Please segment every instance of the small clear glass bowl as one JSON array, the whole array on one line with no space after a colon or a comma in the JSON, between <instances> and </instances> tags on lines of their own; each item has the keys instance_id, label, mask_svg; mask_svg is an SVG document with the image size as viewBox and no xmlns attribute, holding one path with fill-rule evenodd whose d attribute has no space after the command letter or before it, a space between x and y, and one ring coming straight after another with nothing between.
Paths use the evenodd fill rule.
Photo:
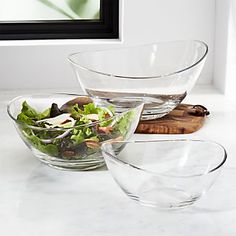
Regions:
<instances>
[{"instance_id":1,"label":"small clear glass bowl","mask_svg":"<svg viewBox=\"0 0 236 236\"><path fill-rule=\"evenodd\" d=\"M126 140L134 133L139 121L143 107L143 103L135 103L132 108L127 109L122 113L115 113L115 115L102 121L93 122L85 125L79 125L68 128L45 128L36 126L28 125L17 120L17 116L21 112L22 104L25 101L37 111L41 112L51 107L52 103L56 103L60 107L64 104L76 98L82 99L85 101L89 99L91 101L87 96L74 94L58 94L44 94L24 95L16 98L9 102L7 109L9 116L14 122L16 128L21 138L36 157L42 162L52 167L60 169L71 170L88 170L97 168L103 166L105 163L101 153L100 145L104 142L111 140ZM88 129L94 133L99 140L98 144L91 141L84 142L79 141L78 143L70 138L72 135L81 131L86 132ZM96 127L102 126L102 122L108 122L112 126L112 130L109 134L105 133ZM100 106L106 107L107 104L103 105L100 101Z\"/></svg>"},{"instance_id":2,"label":"small clear glass bowl","mask_svg":"<svg viewBox=\"0 0 236 236\"><path fill-rule=\"evenodd\" d=\"M136 100L145 99L145 105L142 116L143 121L157 118L164 116L176 107L181 102L194 86L202 70L208 51L207 45L203 42L195 40L187 40L183 41L177 41L154 43L145 45L99 51L92 51L75 53L69 56L68 58L74 70L82 88L89 96L96 100L97 98L105 100L117 105L120 109L127 108L130 100ZM126 101L121 101L116 97L125 97Z\"/></svg>"},{"instance_id":3,"label":"small clear glass bowl","mask_svg":"<svg viewBox=\"0 0 236 236\"><path fill-rule=\"evenodd\" d=\"M199 140L159 140L155 141L131 141L107 143L102 145L102 152L106 162L107 166L116 182L125 193L132 199L143 205L165 209L173 209L186 207L196 202L212 186L220 172L227 158L226 150L220 145L214 142Z\"/></svg>"}]
</instances>

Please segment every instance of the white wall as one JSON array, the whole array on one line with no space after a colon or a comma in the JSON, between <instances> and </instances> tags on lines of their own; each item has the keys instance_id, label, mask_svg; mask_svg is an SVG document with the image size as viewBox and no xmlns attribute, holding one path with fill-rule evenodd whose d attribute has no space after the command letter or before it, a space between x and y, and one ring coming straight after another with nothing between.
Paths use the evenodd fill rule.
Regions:
<instances>
[{"instance_id":1,"label":"white wall","mask_svg":"<svg viewBox=\"0 0 236 236\"><path fill-rule=\"evenodd\" d=\"M235 94L236 88L236 2L235 0L231 0L229 6L229 17L228 32L228 36L227 40L228 44L227 50L226 67L225 87L225 94L230 97L233 98L235 104L236 92Z\"/></svg>"},{"instance_id":2,"label":"white wall","mask_svg":"<svg viewBox=\"0 0 236 236\"><path fill-rule=\"evenodd\" d=\"M117 41L97 40L92 41L80 40L74 41L40 42L0 42L0 73L0 89L13 89L17 88L21 89L34 88L70 88L78 86L77 82L71 68L66 60L68 54L83 50L90 50L104 48L118 47L123 45L140 44L165 40L186 39L197 39L205 41L209 46L209 53L207 62L199 82L205 84L211 83L212 79L213 65L214 34L215 16L215 0L122 0L123 8L122 42Z\"/></svg>"},{"instance_id":3,"label":"white wall","mask_svg":"<svg viewBox=\"0 0 236 236\"><path fill-rule=\"evenodd\" d=\"M214 79L215 85L220 91L224 93L235 101L236 95L235 91L236 87L236 0L217 0L216 3L216 33L215 56Z\"/></svg>"},{"instance_id":4,"label":"white wall","mask_svg":"<svg viewBox=\"0 0 236 236\"><path fill-rule=\"evenodd\" d=\"M226 63L228 54L228 38L229 26L230 0L216 0L216 11L215 32L215 41L214 60L214 70L213 74L214 80L214 84L216 88L223 93L225 92L226 73L227 73Z\"/></svg>"}]
</instances>

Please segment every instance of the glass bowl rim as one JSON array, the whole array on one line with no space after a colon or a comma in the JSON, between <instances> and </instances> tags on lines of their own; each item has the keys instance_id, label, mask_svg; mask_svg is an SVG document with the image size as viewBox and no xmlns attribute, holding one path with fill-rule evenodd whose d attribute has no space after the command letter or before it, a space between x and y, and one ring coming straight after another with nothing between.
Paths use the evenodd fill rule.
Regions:
<instances>
[{"instance_id":1,"label":"glass bowl rim","mask_svg":"<svg viewBox=\"0 0 236 236\"><path fill-rule=\"evenodd\" d=\"M143 172L148 173L155 176L161 176L179 178L190 178L195 177L204 176L213 172L217 170L222 166L223 166L227 159L227 153L225 148L220 144L214 141L209 140L197 139L161 139L159 140L132 140L122 141L104 142L101 146L101 150L108 155L109 158L117 163L130 167ZM219 147L223 150L223 157L219 164L213 168L202 174L198 174L183 176L175 176L169 175L159 174L153 171L148 170L144 168L141 168L126 161L120 159L108 152L104 149L104 146L113 144L114 143L122 143L126 144L133 143L133 144L138 143L160 143L163 142L197 142L213 144Z\"/></svg>"},{"instance_id":2,"label":"glass bowl rim","mask_svg":"<svg viewBox=\"0 0 236 236\"><path fill-rule=\"evenodd\" d=\"M90 50L73 53L68 56L67 59L71 64L75 66L80 68L80 69L105 76L117 78L122 79L129 79L133 80L137 79L141 80L142 79L157 79L165 77L172 76L176 74L180 74L188 70L189 70L199 64L205 58L208 53L208 46L204 41L198 40L176 40L172 41L163 41L144 44L137 45L133 46L128 46L120 48L113 48L100 50L96 50L92 51ZM72 57L78 55L84 54L86 53L90 53L94 52L95 53L109 51L123 50L127 50L133 48L146 47L154 45L166 44L171 43L177 43L179 42L183 43L186 42L190 42L199 43L205 47L205 51L201 57L196 61L188 66L182 69L168 73L162 75L148 76L129 76L114 74L103 72L97 70L91 69L87 66L83 66L73 61Z\"/></svg>"},{"instance_id":3,"label":"glass bowl rim","mask_svg":"<svg viewBox=\"0 0 236 236\"><path fill-rule=\"evenodd\" d=\"M135 109L139 107L140 106L144 106L144 102L142 101L135 101L139 103L133 107L129 108L125 111L108 118L103 119L102 121L98 121L92 122L88 124L76 125L76 126L64 128L62 127L47 128L35 126L33 125L29 125L23 122L17 120L13 115L10 110L12 104L16 101L25 97L29 96L44 96L48 95L50 96L54 95L53 96L59 95L57 96L66 96L89 97L88 95L84 95L72 93L36 93L32 94L26 94L18 96L9 101L7 105L7 112L10 118L16 123L34 130L54 131L65 131L77 128L94 126L95 125L111 120L116 119L124 115L130 111L131 109Z\"/></svg>"}]
</instances>

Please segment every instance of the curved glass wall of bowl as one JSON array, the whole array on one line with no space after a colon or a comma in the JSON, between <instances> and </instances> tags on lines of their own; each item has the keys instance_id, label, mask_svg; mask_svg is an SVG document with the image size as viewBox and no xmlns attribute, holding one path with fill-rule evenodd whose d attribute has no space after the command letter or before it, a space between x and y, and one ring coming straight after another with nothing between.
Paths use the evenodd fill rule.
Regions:
<instances>
[{"instance_id":1,"label":"curved glass wall of bowl","mask_svg":"<svg viewBox=\"0 0 236 236\"><path fill-rule=\"evenodd\" d=\"M59 169L78 171L83 170L89 170L98 168L104 165L105 163L101 153L100 147L103 142L118 140L126 140L130 138L136 130L143 108L143 103L136 104L122 113L116 112L116 108L108 107L100 102L101 106L97 107L91 103L91 99L84 95L70 94L52 94L41 94L23 95L12 100L8 105L7 110L10 117L13 121L17 131L26 145L39 160L51 167ZM50 112L54 109L54 115Z\"/></svg>"},{"instance_id":2,"label":"curved glass wall of bowl","mask_svg":"<svg viewBox=\"0 0 236 236\"><path fill-rule=\"evenodd\" d=\"M168 209L173 209L186 207L194 203L209 190L216 180L227 158L226 150L220 145L211 141L197 140L159 140L155 141L138 141L116 142L102 145L103 155L107 165L114 179L124 192L132 199L142 204L147 206Z\"/></svg>"},{"instance_id":3,"label":"curved glass wall of bowl","mask_svg":"<svg viewBox=\"0 0 236 236\"><path fill-rule=\"evenodd\" d=\"M102 99L110 103L114 104L121 109L129 105L129 101L144 100L145 106L142 119L153 119L161 117L165 115L175 108L185 97L193 87L197 80L204 65L208 49L207 45L200 41L172 41L118 49L99 51L75 53L69 56L69 60L73 66L77 77L84 91L94 99ZM123 103L119 102L119 97L127 98L127 102Z\"/></svg>"}]
</instances>

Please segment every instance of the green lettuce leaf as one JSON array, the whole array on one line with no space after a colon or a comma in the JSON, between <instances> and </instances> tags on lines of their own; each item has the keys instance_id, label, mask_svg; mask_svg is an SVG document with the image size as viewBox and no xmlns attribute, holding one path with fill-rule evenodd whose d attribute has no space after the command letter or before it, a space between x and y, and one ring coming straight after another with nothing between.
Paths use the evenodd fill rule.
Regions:
<instances>
[{"instance_id":1,"label":"green lettuce leaf","mask_svg":"<svg viewBox=\"0 0 236 236\"><path fill-rule=\"evenodd\" d=\"M42 152L51 156L58 156L59 154L58 147L54 144L53 143L47 144L42 143L41 139L33 134L29 135L29 132L23 132L23 133L31 144L32 144L32 146Z\"/></svg>"},{"instance_id":2,"label":"green lettuce leaf","mask_svg":"<svg viewBox=\"0 0 236 236\"><path fill-rule=\"evenodd\" d=\"M34 109L29 105L28 104L25 100L22 104L21 114L22 112L24 115L29 117L30 118L36 119L38 115L38 114L35 109Z\"/></svg>"},{"instance_id":3,"label":"green lettuce leaf","mask_svg":"<svg viewBox=\"0 0 236 236\"><path fill-rule=\"evenodd\" d=\"M90 103L86 105L84 105L84 109L83 114L87 115L90 114L98 114L99 110L100 109L96 107L94 103Z\"/></svg>"},{"instance_id":4,"label":"green lettuce leaf","mask_svg":"<svg viewBox=\"0 0 236 236\"><path fill-rule=\"evenodd\" d=\"M51 108L49 108L47 109L41 113L38 113L37 118L39 120L45 119L50 117Z\"/></svg>"},{"instance_id":5,"label":"green lettuce leaf","mask_svg":"<svg viewBox=\"0 0 236 236\"><path fill-rule=\"evenodd\" d=\"M78 144L82 143L83 142L85 138L84 137L83 131L81 130L79 130L76 134L72 135L71 138L73 140Z\"/></svg>"},{"instance_id":6,"label":"green lettuce leaf","mask_svg":"<svg viewBox=\"0 0 236 236\"><path fill-rule=\"evenodd\" d=\"M38 112L33 108L25 101L22 103L22 107L21 112L17 117L17 120L29 125L33 125L35 124L35 120L39 120L44 119L50 117L50 112L51 108L46 109L46 110L41 113Z\"/></svg>"},{"instance_id":7,"label":"green lettuce leaf","mask_svg":"<svg viewBox=\"0 0 236 236\"><path fill-rule=\"evenodd\" d=\"M71 116L75 119L78 120L80 119L82 112L83 111L79 108L78 104L74 104L76 105L73 105L70 109Z\"/></svg>"},{"instance_id":8,"label":"green lettuce leaf","mask_svg":"<svg viewBox=\"0 0 236 236\"><path fill-rule=\"evenodd\" d=\"M32 119L23 113L21 113L17 116L17 120L28 125L34 125L35 123Z\"/></svg>"},{"instance_id":9,"label":"green lettuce leaf","mask_svg":"<svg viewBox=\"0 0 236 236\"><path fill-rule=\"evenodd\" d=\"M62 142L66 139L62 138L56 138L64 132L64 130L48 130L32 129L26 125L32 125L40 127L44 127L42 123L37 123L36 121L51 117L50 116L51 107L42 112L38 112L33 108L25 101L22 104L21 113L17 116L17 120L22 122L18 124L21 131L24 136L34 148L42 152L51 156L60 156L61 150L60 150ZM71 115L76 121L76 127L72 128L66 137L72 144L73 148L78 145L88 140L99 142L110 138L109 136L100 135L96 129L97 126L90 126L91 121L84 115L94 114L98 114L99 121L105 120L107 116L107 109L96 107L93 103L89 103L91 104L84 105L84 109L80 109L78 105L79 104L73 105L70 111ZM115 131L114 135L124 135L128 128L129 122L129 118L125 116L117 122L117 128L118 127ZM112 118L102 122L98 125L106 127L110 125L113 119ZM53 143L46 143L41 140L46 139L54 139ZM113 107L107 108L114 114Z\"/></svg>"},{"instance_id":10,"label":"green lettuce leaf","mask_svg":"<svg viewBox=\"0 0 236 236\"><path fill-rule=\"evenodd\" d=\"M136 111L132 110L128 112L121 117L120 118L117 122L115 126L116 126L116 129L120 132L123 137L125 137L129 130L136 113L134 112Z\"/></svg>"},{"instance_id":11,"label":"green lettuce leaf","mask_svg":"<svg viewBox=\"0 0 236 236\"><path fill-rule=\"evenodd\" d=\"M97 136L93 136L93 137L88 138L88 140L95 141L95 142L99 142L100 141L98 137Z\"/></svg>"}]
</instances>

